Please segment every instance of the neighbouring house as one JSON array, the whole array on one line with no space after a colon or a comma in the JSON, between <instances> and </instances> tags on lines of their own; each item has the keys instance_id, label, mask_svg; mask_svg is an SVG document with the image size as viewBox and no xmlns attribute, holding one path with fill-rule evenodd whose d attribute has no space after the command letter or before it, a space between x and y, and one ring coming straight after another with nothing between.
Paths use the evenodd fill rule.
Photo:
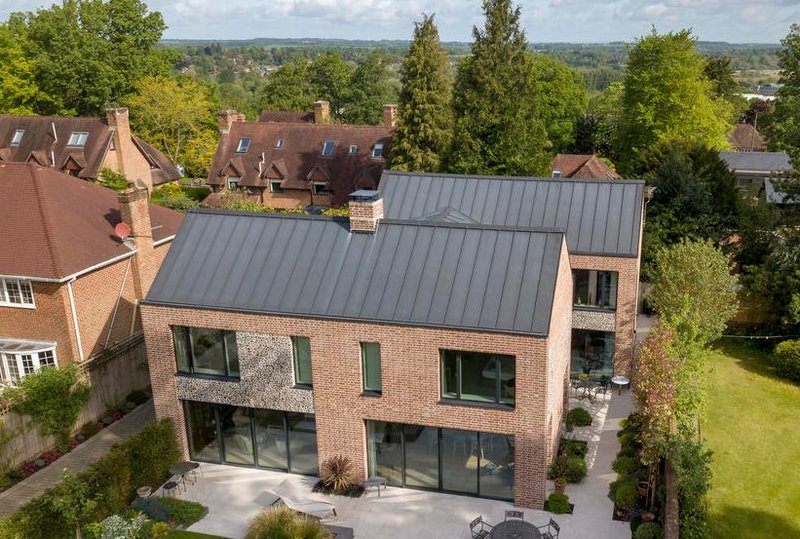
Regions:
<instances>
[{"instance_id":1,"label":"neighbouring house","mask_svg":"<svg viewBox=\"0 0 800 539\"><path fill-rule=\"evenodd\" d=\"M127 108L109 108L105 118L0 115L0 162L32 163L87 180L98 180L102 169L108 168L125 176L129 181L140 182L150 191L156 186L177 180L181 175L176 168L162 153L131 133Z\"/></svg>"},{"instance_id":2,"label":"neighbouring house","mask_svg":"<svg viewBox=\"0 0 800 539\"><path fill-rule=\"evenodd\" d=\"M136 188L120 193L36 164L2 162L0 166L0 325L0 382L13 385L23 377L47 365L61 366L82 362L115 343L141 330L138 303L146 294L182 218L181 214L161 207L148 205L145 188ZM130 237L124 242L115 235L115 225L127 223Z\"/></svg>"},{"instance_id":3,"label":"neighbouring house","mask_svg":"<svg viewBox=\"0 0 800 539\"><path fill-rule=\"evenodd\" d=\"M186 427L180 434L182 452L191 459L317 475L320 462L340 453L352 459L358 477L382 476L392 485L510 500L521 506L542 508L546 492L546 472L560 438L571 370L589 371L591 375L628 374L633 336L644 196L644 182L495 178L410 174L385 171L379 191L361 190L351 193L349 218L191 210L141 307L156 413Z\"/></svg>"},{"instance_id":4,"label":"neighbouring house","mask_svg":"<svg viewBox=\"0 0 800 539\"><path fill-rule=\"evenodd\" d=\"M553 160L551 176L555 178L617 180L621 178L615 170L595 155L569 154L557 154Z\"/></svg>"},{"instance_id":5,"label":"neighbouring house","mask_svg":"<svg viewBox=\"0 0 800 539\"><path fill-rule=\"evenodd\" d=\"M792 168L788 154L781 152L738 152L722 151L719 155L736 177L737 185L744 195L754 197L765 189L765 180L769 180L782 175L792 170Z\"/></svg>"},{"instance_id":6,"label":"neighbouring house","mask_svg":"<svg viewBox=\"0 0 800 539\"><path fill-rule=\"evenodd\" d=\"M753 125L745 123L739 123L727 136L728 141L735 150L739 152L765 152L767 149L764 139L758 131Z\"/></svg>"},{"instance_id":7,"label":"neighbouring house","mask_svg":"<svg viewBox=\"0 0 800 539\"><path fill-rule=\"evenodd\" d=\"M313 206L340 206L348 202L348 194L358 189L376 189L380 179L394 128L397 111L394 105L384 106L384 126L345 125L331 123L329 103L324 101L317 101L314 113L264 112L259 122L245 122L243 114L229 109L218 114L221 137L207 181L214 191L205 201L206 206L219 206L227 192L279 209L302 208Z\"/></svg>"}]
</instances>

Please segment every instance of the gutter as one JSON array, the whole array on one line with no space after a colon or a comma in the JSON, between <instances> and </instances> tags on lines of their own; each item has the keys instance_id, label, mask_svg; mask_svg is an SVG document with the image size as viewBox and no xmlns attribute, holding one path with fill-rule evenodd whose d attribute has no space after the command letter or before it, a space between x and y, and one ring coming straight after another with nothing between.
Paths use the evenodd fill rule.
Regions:
<instances>
[{"instance_id":1,"label":"gutter","mask_svg":"<svg viewBox=\"0 0 800 539\"><path fill-rule=\"evenodd\" d=\"M153 246L156 247L164 244L171 241L175 238L175 235L171 235L160 240L156 241L153 242Z\"/></svg>"},{"instance_id":2,"label":"gutter","mask_svg":"<svg viewBox=\"0 0 800 539\"><path fill-rule=\"evenodd\" d=\"M62 278L51 278L37 277L18 275L0 275L0 278L22 279L34 282L57 283L61 284L70 282L81 276L130 257L137 253L137 249L134 249L129 252L89 267ZM159 244L163 242L166 240L161 240Z\"/></svg>"}]
</instances>

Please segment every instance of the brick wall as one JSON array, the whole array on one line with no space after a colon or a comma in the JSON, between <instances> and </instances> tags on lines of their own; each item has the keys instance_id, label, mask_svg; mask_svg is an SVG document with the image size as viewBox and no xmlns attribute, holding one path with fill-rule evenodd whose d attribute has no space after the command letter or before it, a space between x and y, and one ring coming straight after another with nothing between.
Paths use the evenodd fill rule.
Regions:
<instances>
[{"instance_id":1,"label":"brick wall","mask_svg":"<svg viewBox=\"0 0 800 539\"><path fill-rule=\"evenodd\" d=\"M109 168L119 173L124 174L129 181L140 180L150 193L154 189L150 164L133 141L128 118L128 110L124 108L107 109L107 119L109 127L113 129L113 150L109 149L100 168Z\"/></svg>"}]
</instances>

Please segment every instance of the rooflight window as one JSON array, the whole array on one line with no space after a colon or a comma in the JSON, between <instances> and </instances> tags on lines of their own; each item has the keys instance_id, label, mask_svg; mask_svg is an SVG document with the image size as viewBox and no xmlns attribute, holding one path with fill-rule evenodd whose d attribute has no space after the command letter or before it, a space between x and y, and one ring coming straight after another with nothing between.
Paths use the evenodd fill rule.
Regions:
<instances>
[{"instance_id":1,"label":"rooflight window","mask_svg":"<svg viewBox=\"0 0 800 539\"><path fill-rule=\"evenodd\" d=\"M239 141L238 146L236 152L239 153L247 153L250 143L250 138L246 137L239 139Z\"/></svg>"},{"instance_id":2,"label":"rooflight window","mask_svg":"<svg viewBox=\"0 0 800 539\"><path fill-rule=\"evenodd\" d=\"M25 130L23 129L17 129L14 134L11 141L10 145L19 145L22 141Z\"/></svg>"},{"instance_id":3,"label":"rooflight window","mask_svg":"<svg viewBox=\"0 0 800 539\"><path fill-rule=\"evenodd\" d=\"M353 144L349 146L349 150L348 155L353 156L357 154L358 150L358 146Z\"/></svg>"},{"instance_id":4,"label":"rooflight window","mask_svg":"<svg viewBox=\"0 0 800 539\"><path fill-rule=\"evenodd\" d=\"M285 139L284 138L280 138L276 140L275 148L280 149L281 149L284 147L285 143Z\"/></svg>"},{"instance_id":5,"label":"rooflight window","mask_svg":"<svg viewBox=\"0 0 800 539\"><path fill-rule=\"evenodd\" d=\"M377 143L373 146L372 153L372 158L382 158L383 156L383 151L384 147L383 143Z\"/></svg>"},{"instance_id":6,"label":"rooflight window","mask_svg":"<svg viewBox=\"0 0 800 539\"><path fill-rule=\"evenodd\" d=\"M67 146L81 147L85 146L88 136L89 132L72 132L70 136L68 141Z\"/></svg>"},{"instance_id":7,"label":"rooflight window","mask_svg":"<svg viewBox=\"0 0 800 539\"><path fill-rule=\"evenodd\" d=\"M331 140L326 140L324 143L321 156L326 157L331 157L333 153L335 146L335 141Z\"/></svg>"}]
</instances>

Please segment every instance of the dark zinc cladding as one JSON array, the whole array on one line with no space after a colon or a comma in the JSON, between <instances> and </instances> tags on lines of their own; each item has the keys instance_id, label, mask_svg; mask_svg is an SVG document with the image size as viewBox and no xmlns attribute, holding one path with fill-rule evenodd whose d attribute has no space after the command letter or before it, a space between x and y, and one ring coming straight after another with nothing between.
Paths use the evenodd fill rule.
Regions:
<instances>
[{"instance_id":1,"label":"dark zinc cladding","mask_svg":"<svg viewBox=\"0 0 800 539\"><path fill-rule=\"evenodd\" d=\"M491 177L408 173L395 171L384 171L380 183L386 219L435 219L436 213L455 214L482 224L521 227L554 228L565 230L570 254L633 257L638 256L644 192L644 182L628 180L609 181L512 177Z\"/></svg>"}]
</instances>

